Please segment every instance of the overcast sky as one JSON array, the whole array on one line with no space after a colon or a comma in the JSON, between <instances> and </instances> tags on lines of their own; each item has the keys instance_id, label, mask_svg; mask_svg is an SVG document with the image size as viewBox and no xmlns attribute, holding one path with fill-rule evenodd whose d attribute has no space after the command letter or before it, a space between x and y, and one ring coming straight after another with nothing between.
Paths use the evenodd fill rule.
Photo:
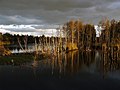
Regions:
<instances>
[{"instance_id":1,"label":"overcast sky","mask_svg":"<svg viewBox=\"0 0 120 90\"><path fill-rule=\"evenodd\" d=\"M82 19L85 22L91 22L95 23L101 20L103 16L104 17L107 16L111 19L112 18L119 20L120 18L120 0L0 0L0 24L54 24L62 24L66 22L71 19L78 18Z\"/></svg>"},{"instance_id":2,"label":"overcast sky","mask_svg":"<svg viewBox=\"0 0 120 90\"><path fill-rule=\"evenodd\" d=\"M37 31L40 31L36 29L52 29L57 27L54 25L61 25L72 19L81 19L83 22L88 23L98 24L99 21L104 17L108 17L109 19L113 19L120 20L120 0L0 0L0 24L5 24L9 26L0 26L1 29L0 32L2 31L13 32L21 32L28 33L26 32L33 33L33 31L38 34ZM12 25L12 24L18 24L17 26ZM24 25L28 25L29 26L24 26ZM11 24L12 26L10 26Z\"/></svg>"}]
</instances>

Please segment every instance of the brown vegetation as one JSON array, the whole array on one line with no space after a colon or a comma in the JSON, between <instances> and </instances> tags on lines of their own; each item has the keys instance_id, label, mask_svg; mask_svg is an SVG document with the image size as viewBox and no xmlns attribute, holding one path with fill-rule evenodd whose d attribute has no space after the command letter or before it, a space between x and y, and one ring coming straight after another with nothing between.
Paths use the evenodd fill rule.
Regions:
<instances>
[{"instance_id":1,"label":"brown vegetation","mask_svg":"<svg viewBox=\"0 0 120 90\"><path fill-rule=\"evenodd\" d=\"M98 26L102 28L101 34L100 37L96 37L96 31L94 27L94 25L90 24L84 24L79 20L72 20L66 23L63 27L64 31L68 34L65 35L67 40L66 39L67 45L68 47L69 45L70 50L73 49L73 50L76 49L76 47L74 48L70 48L73 44L73 46L77 45L77 48L78 48L86 51L90 51L95 48L97 47L101 47L98 49L102 49L104 51L115 51L115 50L119 51L120 49L120 21L117 21L113 20L109 21L108 19L103 19L105 20L100 21Z\"/></svg>"}]
</instances>

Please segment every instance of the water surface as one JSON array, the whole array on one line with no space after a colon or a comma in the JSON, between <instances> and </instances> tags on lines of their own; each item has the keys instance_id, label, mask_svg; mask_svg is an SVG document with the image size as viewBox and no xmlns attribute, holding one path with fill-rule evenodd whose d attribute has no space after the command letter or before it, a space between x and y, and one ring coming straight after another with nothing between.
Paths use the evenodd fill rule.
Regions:
<instances>
[{"instance_id":1,"label":"water surface","mask_svg":"<svg viewBox=\"0 0 120 90\"><path fill-rule=\"evenodd\" d=\"M120 87L120 53L114 53L112 56L111 53L104 53L100 51L89 52L85 52L75 51L73 52L65 53L61 53L56 56L57 57L52 56L48 59L36 61L34 61L25 65L18 66L6 65L1 65L0 68L0 90L23 90L27 89L32 90L75 90L86 89L91 90L89 89L102 90L110 89L108 90L119 89Z\"/></svg>"}]
</instances>

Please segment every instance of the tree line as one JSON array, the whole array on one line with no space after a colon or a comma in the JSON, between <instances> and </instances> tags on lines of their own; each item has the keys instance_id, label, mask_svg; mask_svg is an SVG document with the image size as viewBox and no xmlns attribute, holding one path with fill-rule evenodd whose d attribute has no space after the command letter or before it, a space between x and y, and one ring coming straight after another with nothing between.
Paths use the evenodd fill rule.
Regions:
<instances>
[{"instance_id":1,"label":"tree line","mask_svg":"<svg viewBox=\"0 0 120 90\"><path fill-rule=\"evenodd\" d=\"M99 37L96 37L96 33L95 26L92 24L84 24L82 21L78 20L71 20L68 22L64 24L63 29L66 33L65 32L65 37L68 44L71 44L71 42L73 46L68 46L69 48L74 49L74 43L79 49L88 50L86 51L94 49L98 47L98 48L106 51L113 50L116 48L118 50L120 50L120 21L115 21L114 19L110 21L111 20L105 19L103 19L103 20L99 22L98 27L101 27L102 28L101 33Z\"/></svg>"},{"instance_id":2,"label":"tree line","mask_svg":"<svg viewBox=\"0 0 120 90\"><path fill-rule=\"evenodd\" d=\"M58 27L59 33L58 31L59 36L57 37L45 37L45 35L39 36L38 38L38 36L18 35L12 35L8 33L2 34L1 32L0 35L0 49L3 50L3 47L8 44L11 45L15 45L20 46L25 45L22 47L27 49L28 48L28 44L32 44L36 43L38 44L42 44L43 48L45 47L43 46L50 46L52 45L57 47L58 48L59 46L59 50L62 51L63 49L68 51L71 50L79 49L81 50L90 51L94 49L99 49L105 51L111 51L120 50L120 21L104 19L99 22L98 27L102 28L101 33L99 37L96 37L96 32L95 25L91 24L86 24L82 22L82 21L78 19L79 20L71 20L66 23L59 28Z\"/></svg>"}]
</instances>

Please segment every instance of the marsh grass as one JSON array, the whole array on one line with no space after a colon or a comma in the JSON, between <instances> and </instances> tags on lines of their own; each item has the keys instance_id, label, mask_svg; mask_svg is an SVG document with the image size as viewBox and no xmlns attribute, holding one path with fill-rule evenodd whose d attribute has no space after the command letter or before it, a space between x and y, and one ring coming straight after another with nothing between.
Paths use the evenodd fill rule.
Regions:
<instances>
[{"instance_id":1,"label":"marsh grass","mask_svg":"<svg viewBox=\"0 0 120 90\"><path fill-rule=\"evenodd\" d=\"M0 65L21 65L32 62L32 61L36 60L40 61L38 60L43 60L47 58L50 58L50 55L45 53L46 54L42 54L38 55L37 56L32 53L26 53L24 54L14 54L7 56L0 56Z\"/></svg>"},{"instance_id":2,"label":"marsh grass","mask_svg":"<svg viewBox=\"0 0 120 90\"><path fill-rule=\"evenodd\" d=\"M18 54L16 55L4 56L0 56L0 65L19 65L24 64L28 62L31 62L34 58L34 56L29 54Z\"/></svg>"}]
</instances>

